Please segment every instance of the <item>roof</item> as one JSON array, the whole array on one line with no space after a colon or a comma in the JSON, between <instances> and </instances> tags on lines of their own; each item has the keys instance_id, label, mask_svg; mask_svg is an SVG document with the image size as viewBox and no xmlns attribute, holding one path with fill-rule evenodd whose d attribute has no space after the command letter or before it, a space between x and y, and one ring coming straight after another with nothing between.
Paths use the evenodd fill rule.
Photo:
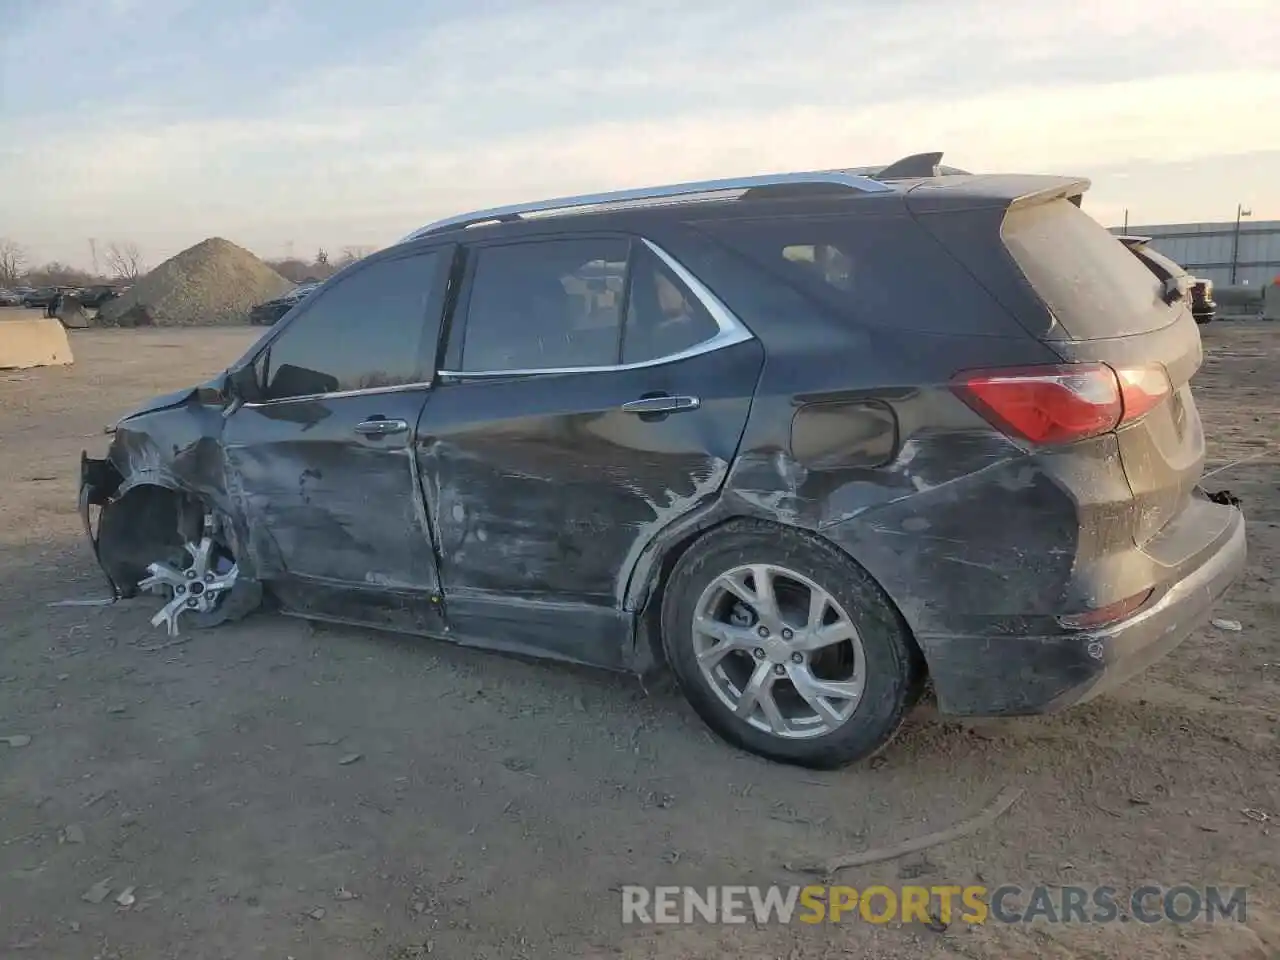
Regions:
<instances>
[{"instance_id":1,"label":"roof","mask_svg":"<svg viewBox=\"0 0 1280 960\"><path fill-rule=\"evenodd\" d=\"M491 222L507 222L545 216L704 201L724 201L748 197L806 195L819 190L831 193L870 194L894 192L903 179L966 175L965 171L941 165L942 151L909 155L887 165L772 174L679 183L564 197L484 209L456 215L424 225L403 238L404 242L447 231Z\"/></svg>"},{"instance_id":2,"label":"roof","mask_svg":"<svg viewBox=\"0 0 1280 960\"><path fill-rule=\"evenodd\" d=\"M1029 175L976 175L941 164L942 152L914 154L888 165L771 174L678 183L562 197L482 209L452 216L426 224L401 239L402 243L481 225L539 220L553 216L580 215L698 203L774 198L801 199L913 193L913 200L950 202L959 198L984 204L1033 202L1055 196L1077 198L1090 186L1087 179Z\"/></svg>"}]
</instances>

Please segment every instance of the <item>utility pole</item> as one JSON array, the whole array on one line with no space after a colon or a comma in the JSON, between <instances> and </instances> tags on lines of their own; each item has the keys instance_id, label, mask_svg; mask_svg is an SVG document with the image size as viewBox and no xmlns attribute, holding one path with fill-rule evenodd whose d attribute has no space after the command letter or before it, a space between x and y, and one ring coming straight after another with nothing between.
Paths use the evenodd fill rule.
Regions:
<instances>
[{"instance_id":1,"label":"utility pole","mask_svg":"<svg viewBox=\"0 0 1280 960\"><path fill-rule=\"evenodd\" d=\"M1230 278L1230 284L1235 286L1237 278L1237 268L1239 257L1239 250L1242 218L1252 216L1251 211L1238 203L1234 229Z\"/></svg>"},{"instance_id":2,"label":"utility pole","mask_svg":"<svg viewBox=\"0 0 1280 960\"><path fill-rule=\"evenodd\" d=\"M1128 235L1129 217L1129 212L1128 208L1125 208L1124 213L1124 223L1123 230L1124 234Z\"/></svg>"},{"instance_id":3,"label":"utility pole","mask_svg":"<svg viewBox=\"0 0 1280 960\"><path fill-rule=\"evenodd\" d=\"M92 267L93 273L96 277L99 273L98 258L96 244L96 239L91 237L89 240L89 244L91 253Z\"/></svg>"}]
</instances>

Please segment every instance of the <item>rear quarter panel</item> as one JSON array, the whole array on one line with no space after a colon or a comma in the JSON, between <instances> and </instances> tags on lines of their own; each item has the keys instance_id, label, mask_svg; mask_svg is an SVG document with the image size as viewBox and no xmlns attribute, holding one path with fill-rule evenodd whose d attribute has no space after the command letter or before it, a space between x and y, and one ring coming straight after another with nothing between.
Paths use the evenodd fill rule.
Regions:
<instances>
[{"instance_id":1,"label":"rear quarter panel","mask_svg":"<svg viewBox=\"0 0 1280 960\"><path fill-rule=\"evenodd\" d=\"M927 334L859 321L856 316L838 316L786 285L767 281L735 255L698 238L679 245L680 254L765 344L766 359L742 444L716 509L717 516L755 516L815 531L837 543L875 576L917 633L963 631L969 618L1007 615L1011 630L1031 611L1057 611L1069 584L1079 538L1076 497L1054 472L1061 465L1037 459L986 423L950 390L953 375L966 368L1057 362L1053 350L1022 333L1008 337ZM842 404L858 422L848 428L846 449L824 448L818 457L796 428L813 410ZM1102 461L1115 454L1103 441L1088 455ZM1102 492L1107 496L1127 496L1127 489Z\"/></svg>"}]
</instances>

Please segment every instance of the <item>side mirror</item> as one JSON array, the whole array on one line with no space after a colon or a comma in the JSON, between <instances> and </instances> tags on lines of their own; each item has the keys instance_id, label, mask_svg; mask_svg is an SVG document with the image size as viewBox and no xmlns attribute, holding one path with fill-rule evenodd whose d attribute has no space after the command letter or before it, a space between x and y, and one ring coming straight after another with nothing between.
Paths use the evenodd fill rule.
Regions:
<instances>
[{"instance_id":1,"label":"side mirror","mask_svg":"<svg viewBox=\"0 0 1280 960\"><path fill-rule=\"evenodd\" d=\"M215 377L195 388L198 401L203 405L212 406L224 406L231 402L231 395L229 387L229 377L227 372Z\"/></svg>"},{"instance_id":2,"label":"side mirror","mask_svg":"<svg viewBox=\"0 0 1280 960\"><path fill-rule=\"evenodd\" d=\"M234 402L252 402L256 400L260 391L257 372L254 364L249 364L227 372L225 390L230 400Z\"/></svg>"}]
</instances>

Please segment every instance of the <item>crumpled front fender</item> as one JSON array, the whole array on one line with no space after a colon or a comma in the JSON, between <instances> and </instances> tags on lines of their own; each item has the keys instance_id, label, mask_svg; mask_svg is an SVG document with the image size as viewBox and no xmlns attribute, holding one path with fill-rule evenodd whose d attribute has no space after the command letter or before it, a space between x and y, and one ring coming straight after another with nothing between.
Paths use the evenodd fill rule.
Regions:
<instances>
[{"instance_id":1,"label":"crumpled front fender","mask_svg":"<svg viewBox=\"0 0 1280 960\"><path fill-rule=\"evenodd\" d=\"M179 531L175 519L196 502L231 520L230 533L237 544L246 541L226 492L221 436L224 421L222 408L199 402L197 391L185 391L158 398L117 424L107 456L99 460L82 453L79 509L87 538L116 598L132 595L141 572L156 556L145 557L147 549L166 548ZM252 576L246 558L241 559L242 574ZM99 507L95 530L93 507Z\"/></svg>"}]
</instances>

